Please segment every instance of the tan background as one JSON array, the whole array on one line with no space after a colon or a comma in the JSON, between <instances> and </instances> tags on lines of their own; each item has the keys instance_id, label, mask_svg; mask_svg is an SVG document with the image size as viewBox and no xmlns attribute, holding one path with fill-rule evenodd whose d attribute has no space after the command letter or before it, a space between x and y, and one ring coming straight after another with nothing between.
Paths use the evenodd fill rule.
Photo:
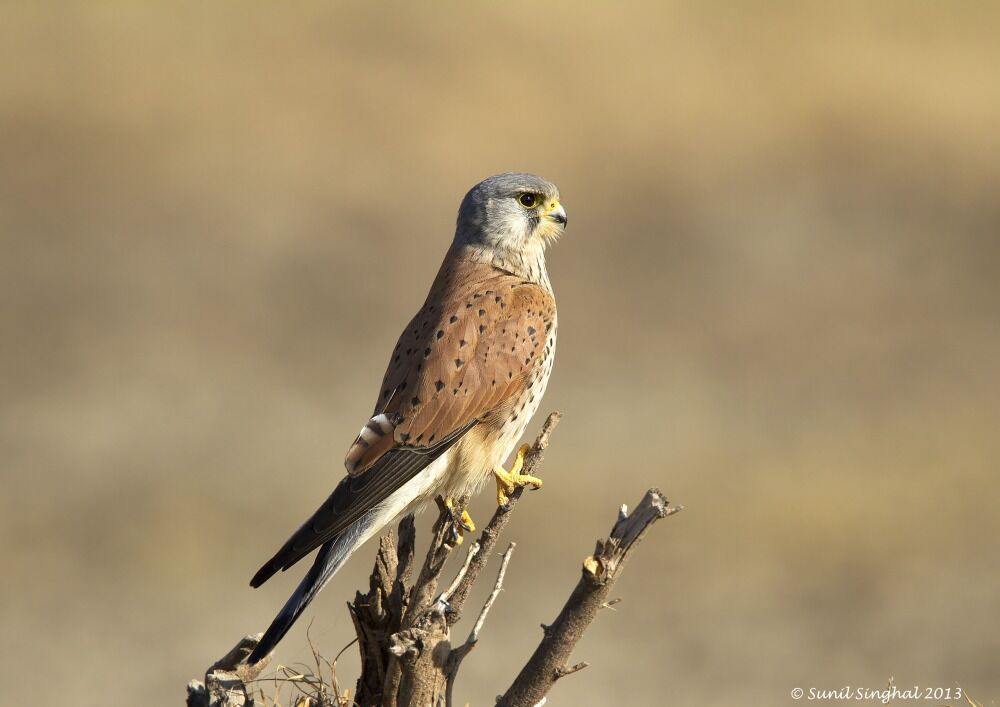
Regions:
<instances>
[{"instance_id":1,"label":"tan background","mask_svg":"<svg viewBox=\"0 0 1000 707\"><path fill-rule=\"evenodd\" d=\"M535 170L561 185L570 231L549 255L561 323L558 362L544 407L566 413L545 468L546 488L521 506L508 538L519 541L505 590L458 686L461 698L486 706L504 689L573 585L581 561L618 507L656 484L689 510L659 526L615 592L626 601L599 619L575 654L594 666L558 685L549 704L787 704L791 688L900 685L963 687L985 702L1000 698L998 454L1000 421L1000 11L990 3L673 4L423 3L385 7L319 3L19 3L0 10L0 447L3 487L0 499L0 703L179 704L187 682L245 632L263 629L300 575L299 569L251 592L250 574L325 495L342 473L341 456L370 409L388 350L424 293L450 238L458 199L478 178L509 169ZM314 603L312 637L331 655L352 636L343 604L369 571L366 548ZM306 658L304 620L279 648L282 663ZM356 672L352 648L340 668L349 683Z\"/></svg>"}]
</instances>

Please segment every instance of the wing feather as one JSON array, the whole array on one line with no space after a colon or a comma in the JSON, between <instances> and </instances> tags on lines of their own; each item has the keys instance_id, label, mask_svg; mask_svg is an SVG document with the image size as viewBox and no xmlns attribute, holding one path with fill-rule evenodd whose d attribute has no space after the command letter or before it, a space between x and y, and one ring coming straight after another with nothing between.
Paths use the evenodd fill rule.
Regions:
<instances>
[{"instance_id":1,"label":"wing feather","mask_svg":"<svg viewBox=\"0 0 1000 707\"><path fill-rule=\"evenodd\" d=\"M384 377L374 414L391 419L393 443L419 447L433 444L471 421L483 419L517 395L540 368L548 330L555 324L555 303L548 289L486 264L449 256L423 306L401 335ZM362 473L391 448L381 439L371 444L359 437L346 456L349 473Z\"/></svg>"},{"instance_id":2,"label":"wing feather","mask_svg":"<svg viewBox=\"0 0 1000 707\"><path fill-rule=\"evenodd\" d=\"M286 570L315 549L337 537L372 508L380 504L445 452L475 423L458 430L431 447L417 449L399 446L384 454L375 465L362 474L355 476L345 476L325 502L320 507L268 562L264 564L251 580L251 586L258 587L277 572Z\"/></svg>"}]
</instances>

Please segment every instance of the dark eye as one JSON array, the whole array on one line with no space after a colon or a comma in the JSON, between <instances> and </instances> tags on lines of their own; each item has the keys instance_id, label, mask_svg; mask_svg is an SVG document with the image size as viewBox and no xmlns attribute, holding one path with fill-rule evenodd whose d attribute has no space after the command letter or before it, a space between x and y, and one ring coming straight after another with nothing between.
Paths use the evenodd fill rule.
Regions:
<instances>
[{"instance_id":1,"label":"dark eye","mask_svg":"<svg viewBox=\"0 0 1000 707\"><path fill-rule=\"evenodd\" d=\"M533 193L523 193L518 196L518 201L524 208L534 208L540 203L540 199L538 195Z\"/></svg>"}]
</instances>

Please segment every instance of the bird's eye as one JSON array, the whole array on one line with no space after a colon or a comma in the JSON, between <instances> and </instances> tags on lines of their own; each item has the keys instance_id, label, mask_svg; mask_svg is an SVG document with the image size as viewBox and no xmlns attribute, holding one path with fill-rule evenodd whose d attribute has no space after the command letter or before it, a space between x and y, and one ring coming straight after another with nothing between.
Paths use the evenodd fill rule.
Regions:
<instances>
[{"instance_id":1,"label":"bird's eye","mask_svg":"<svg viewBox=\"0 0 1000 707\"><path fill-rule=\"evenodd\" d=\"M518 196L518 201L524 208L534 208L540 203L540 199L538 195L533 193L523 193Z\"/></svg>"}]
</instances>

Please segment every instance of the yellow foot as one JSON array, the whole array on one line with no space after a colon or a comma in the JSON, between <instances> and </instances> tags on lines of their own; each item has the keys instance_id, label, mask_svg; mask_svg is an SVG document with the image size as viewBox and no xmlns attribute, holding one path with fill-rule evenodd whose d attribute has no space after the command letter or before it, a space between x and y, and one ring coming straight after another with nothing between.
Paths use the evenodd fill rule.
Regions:
<instances>
[{"instance_id":1,"label":"yellow foot","mask_svg":"<svg viewBox=\"0 0 1000 707\"><path fill-rule=\"evenodd\" d=\"M507 506L511 495L516 488L530 485L536 489L541 488L543 484L542 480L533 476L520 474L523 467L525 455L530 448L528 444L524 444L518 449L516 457L510 471L506 471L501 467L496 467L493 471L496 478L497 492L497 506Z\"/></svg>"},{"instance_id":2,"label":"yellow foot","mask_svg":"<svg viewBox=\"0 0 1000 707\"><path fill-rule=\"evenodd\" d=\"M462 544L464 532L475 532L475 525L467 511L463 509L460 514L456 510L453 498L446 498L444 504L451 515L452 529L452 542L456 545Z\"/></svg>"}]
</instances>

